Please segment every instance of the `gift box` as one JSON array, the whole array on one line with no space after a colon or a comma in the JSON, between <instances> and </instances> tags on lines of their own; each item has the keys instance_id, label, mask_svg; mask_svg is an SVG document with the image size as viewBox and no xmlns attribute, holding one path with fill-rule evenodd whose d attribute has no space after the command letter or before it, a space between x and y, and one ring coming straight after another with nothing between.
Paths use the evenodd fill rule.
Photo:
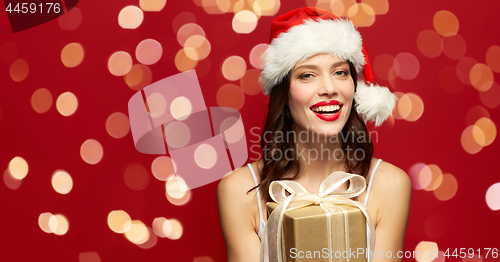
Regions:
<instances>
[{"instance_id":1,"label":"gift box","mask_svg":"<svg viewBox=\"0 0 500 262\"><path fill-rule=\"evenodd\" d=\"M268 253L269 261L303 262L308 261L341 261L364 262L369 261L367 254L372 251L374 246L373 225L365 206L361 203L350 199L364 191L366 187L365 179L358 175L341 172L335 172L324 181L320 188L320 194L309 194L299 183L292 181L273 181L270 190L271 197L275 202L267 202L267 208L269 220L266 229L268 251L261 254ZM346 191L334 190L350 179L350 188Z\"/></svg>"}]
</instances>

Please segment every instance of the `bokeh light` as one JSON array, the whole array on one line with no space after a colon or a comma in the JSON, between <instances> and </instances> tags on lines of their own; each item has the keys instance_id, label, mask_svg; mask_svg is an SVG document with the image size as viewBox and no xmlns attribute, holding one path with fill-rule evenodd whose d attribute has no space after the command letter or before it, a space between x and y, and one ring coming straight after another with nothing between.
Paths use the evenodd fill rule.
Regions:
<instances>
[{"instance_id":1,"label":"bokeh light","mask_svg":"<svg viewBox=\"0 0 500 262\"><path fill-rule=\"evenodd\" d=\"M113 232L118 233L124 233L128 231L131 228L132 222L130 215L126 212L122 210L114 210L109 213L107 218L107 222L109 227Z\"/></svg>"},{"instance_id":2,"label":"bokeh light","mask_svg":"<svg viewBox=\"0 0 500 262\"><path fill-rule=\"evenodd\" d=\"M257 25L257 17L253 12L246 10L242 10L244 11L237 12L234 16L232 22L232 26L233 30L237 33L244 34L248 34L254 31Z\"/></svg>"},{"instance_id":3,"label":"bokeh light","mask_svg":"<svg viewBox=\"0 0 500 262\"><path fill-rule=\"evenodd\" d=\"M493 45L488 48L488 49L485 56L486 62L486 63L491 70L497 73L500 73L500 46L494 45Z\"/></svg>"},{"instance_id":4,"label":"bokeh light","mask_svg":"<svg viewBox=\"0 0 500 262\"><path fill-rule=\"evenodd\" d=\"M262 43L263 44L258 44L251 49L249 57L250 64L254 67L258 69L262 69L261 67L263 63L262 58L262 56L265 51L269 46L268 44Z\"/></svg>"},{"instance_id":5,"label":"bokeh light","mask_svg":"<svg viewBox=\"0 0 500 262\"><path fill-rule=\"evenodd\" d=\"M487 65L481 63L477 63L471 68L469 77L471 82L472 86L478 90L483 92L486 91L493 85L494 81L494 77L493 73Z\"/></svg>"},{"instance_id":6,"label":"bokeh light","mask_svg":"<svg viewBox=\"0 0 500 262\"><path fill-rule=\"evenodd\" d=\"M4 63L8 64L12 62L16 59L18 55L19 49L17 45L14 41L7 41L1 45L0 48L0 60Z\"/></svg>"},{"instance_id":7,"label":"bokeh light","mask_svg":"<svg viewBox=\"0 0 500 262\"><path fill-rule=\"evenodd\" d=\"M243 77L246 72L246 64L245 60L241 57L237 56L231 56L226 59L223 63L222 68L222 72L225 78L231 81L235 81L238 80Z\"/></svg>"},{"instance_id":8,"label":"bokeh light","mask_svg":"<svg viewBox=\"0 0 500 262\"><path fill-rule=\"evenodd\" d=\"M396 103L395 108L393 111L391 116L395 119L399 120L403 120L403 117L400 115L398 107L401 99L405 94L401 92L397 91L393 92L397 99ZM412 100L409 100L405 102L408 102Z\"/></svg>"},{"instance_id":9,"label":"bokeh light","mask_svg":"<svg viewBox=\"0 0 500 262\"><path fill-rule=\"evenodd\" d=\"M431 178L426 178L426 172L421 171L425 169L423 168L427 168L427 165L423 163L415 163L410 169L408 173L412 183L412 188L416 190L421 190L427 186L430 182ZM421 182L424 182L424 185L421 184ZM423 175L421 178L421 174ZM427 182L424 180L428 180Z\"/></svg>"},{"instance_id":10,"label":"bokeh light","mask_svg":"<svg viewBox=\"0 0 500 262\"><path fill-rule=\"evenodd\" d=\"M10 69L10 75L11 79L15 82L20 82L24 80L28 76L29 72L29 66L26 60L24 59L17 59L11 64Z\"/></svg>"},{"instance_id":11,"label":"bokeh light","mask_svg":"<svg viewBox=\"0 0 500 262\"><path fill-rule=\"evenodd\" d=\"M431 179L428 185L428 186L422 188L426 191L431 191L436 189L441 185L443 177L442 176L442 172L440 168L436 165L434 164L430 164L432 165L427 165L427 168L422 169L423 172L430 172Z\"/></svg>"},{"instance_id":12,"label":"bokeh light","mask_svg":"<svg viewBox=\"0 0 500 262\"><path fill-rule=\"evenodd\" d=\"M217 153L215 149L211 145L207 144L200 144L196 149L194 153L194 159L197 165L201 167L201 168L208 169L212 168L216 163L217 161Z\"/></svg>"},{"instance_id":13,"label":"bokeh light","mask_svg":"<svg viewBox=\"0 0 500 262\"><path fill-rule=\"evenodd\" d=\"M358 3L354 5L352 5L349 9L348 8L347 15L354 25L358 27L368 27L372 26L375 21L375 13L371 6L367 4L363 3Z\"/></svg>"},{"instance_id":14,"label":"bokeh light","mask_svg":"<svg viewBox=\"0 0 500 262\"><path fill-rule=\"evenodd\" d=\"M418 34L417 39L417 46L419 50L424 56L432 58L438 57L442 52L443 50L443 40L441 36L434 31L432 30L423 30Z\"/></svg>"},{"instance_id":15,"label":"bokeh light","mask_svg":"<svg viewBox=\"0 0 500 262\"><path fill-rule=\"evenodd\" d=\"M14 179L21 180L23 179L27 176L29 169L27 161L24 158L17 156L10 161L8 166L8 170L10 174Z\"/></svg>"},{"instance_id":16,"label":"bokeh light","mask_svg":"<svg viewBox=\"0 0 500 262\"><path fill-rule=\"evenodd\" d=\"M132 58L130 54L126 52L122 51L118 51L114 53L113 53L108 60L108 68L111 74L115 75L116 76L121 76L125 75L131 70L132 66Z\"/></svg>"},{"instance_id":17,"label":"bokeh light","mask_svg":"<svg viewBox=\"0 0 500 262\"><path fill-rule=\"evenodd\" d=\"M53 233L53 231L49 225L49 221L57 221L55 218L51 219L51 218L55 216L51 213L47 212L43 213L41 213L38 218L38 224L42 231L43 231L46 233Z\"/></svg>"},{"instance_id":18,"label":"bokeh light","mask_svg":"<svg viewBox=\"0 0 500 262\"><path fill-rule=\"evenodd\" d=\"M81 25L82 19L82 14L80 9L74 6L71 10L64 15L59 17L58 20L59 25L61 29L65 30L72 31L76 29Z\"/></svg>"},{"instance_id":19,"label":"bokeh light","mask_svg":"<svg viewBox=\"0 0 500 262\"><path fill-rule=\"evenodd\" d=\"M147 226L148 232L148 236L149 236L146 242L143 243L138 245L140 248L145 249L149 249L153 247L157 244L158 239L156 235L153 231L152 228L148 227Z\"/></svg>"},{"instance_id":20,"label":"bokeh light","mask_svg":"<svg viewBox=\"0 0 500 262\"><path fill-rule=\"evenodd\" d=\"M189 23L182 26L181 26L177 33L177 40L180 45L184 47L185 44L188 39L193 36L197 35L205 37L205 33L203 29L198 25L193 23Z\"/></svg>"},{"instance_id":21,"label":"bokeh light","mask_svg":"<svg viewBox=\"0 0 500 262\"><path fill-rule=\"evenodd\" d=\"M238 142L242 137L243 139L244 132L244 128L240 121L238 123L238 118L234 117L229 117L222 121L220 128L221 132L224 131L224 137L223 135L224 140L228 142L229 143L234 143Z\"/></svg>"},{"instance_id":22,"label":"bokeh light","mask_svg":"<svg viewBox=\"0 0 500 262\"><path fill-rule=\"evenodd\" d=\"M457 75L461 82L468 85L472 85L470 81L470 72L473 66L477 64L477 62L475 59L468 57L462 57L464 58L460 59L457 65L456 71Z\"/></svg>"},{"instance_id":23,"label":"bokeh light","mask_svg":"<svg viewBox=\"0 0 500 262\"><path fill-rule=\"evenodd\" d=\"M60 194L67 194L72 190L73 186L73 181L71 177L67 172L62 170L59 170L53 173L51 180L52 186L55 191Z\"/></svg>"},{"instance_id":24,"label":"bokeh light","mask_svg":"<svg viewBox=\"0 0 500 262\"><path fill-rule=\"evenodd\" d=\"M178 148L184 147L188 143L191 138L191 132L189 128L185 123L176 121L173 121L166 125L164 129L166 141L169 147Z\"/></svg>"},{"instance_id":25,"label":"bokeh light","mask_svg":"<svg viewBox=\"0 0 500 262\"><path fill-rule=\"evenodd\" d=\"M388 54L383 54L376 57L373 62L373 70L375 75L379 78L385 81L389 81L388 76L389 71L393 66L394 61L394 57Z\"/></svg>"},{"instance_id":26,"label":"bokeh light","mask_svg":"<svg viewBox=\"0 0 500 262\"><path fill-rule=\"evenodd\" d=\"M176 240L180 238L182 236L183 232L183 227L181 223L176 219L169 219L170 225L171 223L172 230L168 237L169 239Z\"/></svg>"},{"instance_id":27,"label":"bokeh light","mask_svg":"<svg viewBox=\"0 0 500 262\"><path fill-rule=\"evenodd\" d=\"M280 0L255 0L253 3L253 9L256 10L256 9L260 10L260 15L263 16L273 16L279 11L281 3Z\"/></svg>"},{"instance_id":28,"label":"bokeh light","mask_svg":"<svg viewBox=\"0 0 500 262\"><path fill-rule=\"evenodd\" d=\"M238 110L242 108L245 100L245 96L242 90L237 86L233 84L227 84L220 87L216 95L216 100L219 107L229 107L234 108Z\"/></svg>"},{"instance_id":29,"label":"bokeh light","mask_svg":"<svg viewBox=\"0 0 500 262\"><path fill-rule=\"evenodd\" d=\"M439 77L439 82L441 87L447 92L451 94L458 94L463 89L464 83L458 78L457 74L457 70L455 66L445 66L441 71Z\"/></svg>"},{"instance_id":30,"label":"bokeh light","mask_svg":"<svg viewBox=\"0 0 500 262\"><path fill-rule=\"evenodd\" d=\"M178 32L181 27L186 24L190 23L195 24L196 22L196 18L195 16L192 12L184 11L185 12L181 12L176 15L172 22L172 28L174 32Z\"/></svg>"},{"instance_id":31,"label":"bokeh light","mask_svg":"<svg viewBox=\"0 0 500 262\"><path fill-rule=\"evenodd\" d=\"M388 0L362 0L361 2L370 6L373 10L376 16L377 15L382 15L386 14L389 10L389 4ZM331 1L333 2L337 1L340 2L342 2L338 0Z\"/></svg>"},{"instance_id":32,"label":"bokeh light","mask_svg":"<svg viewBox=\"0 0 500 262\"><path fill-rule=\"evenodd\" d=\"M466 44L465 40L461 35L457 34L457 35L446 37L443 38L443 52L448 58L456 60L460 59L465 56L466 50Z\"/></svg>"},{"instance_id":33,"label":"bokeh light","mask_svg":"<svg viewBox=\"0 0 500 262\"><path fill-rule=\"evenodd\" d=\"M79 262L101 262L101 261L100 257L98 253L94 251L89 251L91 252L81 252L79 255Z\"/></svg>"},{"instance_id":34,"label":"bokeh light","mask_svg":"<svg viewBox=\"0 0 500 262\"><path fill-rule=\"evenodd\" d=\"M491 144L495 140L497 132L496 127L492 120L488 118L484 117L481 117L474 125L473 132L473 136L475 140L479 145L483 146L487 146Z\"/></svg>"},{"instance_id":35,"label":"bokeh light","mask_svg":"<svg viewBox=\"0 0 500 262\"><path fill-rule=\"evenodd\" d=\"M125 137L129 132L130 130L130 123L128 117L124 113L120 112L116 112L112 114L107 118L105 126L106 126L106 130L111 137L118 139Z\"/></svg>"},{"instance_id":36,"label":"bokeh light","mask_svg":"<svg viewBox=\"0 0 500 262\"><path fill-rule=\"evenodd\" d=\"M167 103L165 97L160 93L155 92L157 93L153 93L147 97L147 103L151 117L156 118L160 117L166 112L167 108Z\"/></svg>"},{"instance_id":37,"label":"bokeh light","mask_svg":"<svg viewBox=\"0 0 500 262\"><path fill-rule=\"evenodd\" d=\"M54 234L59 235L64 235L68 232L69 228L69 222L67 218L63 215L61 214L57 214L49 218L49 226L50 226L54 223L51 221L56 221L55 223L56 225L55 229L51 227L51 230L52 228Z\"/></svg>"},{"instance_id":38,"label":"bokeh light","mask_svg":"<svg viewBox=\"0 0 500 262\"><path fill-rule=\"evenodd\" d=\"M69 92L65 92L60 95L59 96L56 101L56 107L59 113L64 116L69 116L73 115L76 111L78 107L78 102L77 98L73 93Z\"/></svg>"},{"instance_id":39,"label":"bokeh light","mask_svg":"<svg viewBox=\"0 0 500 262\"><path fill-rule=\"evenodd\" d=\"M203 36L198 35L194 35L187 39L185 43L184 48L185 53L190 59L198 61L205 59L210 53L211 49L211 46L207 39Z\"/></svg>"},{"instance_id":40,"label":"bokeh light","mask_svg":"<svg viewBox=\"0 0 500 262\"><path fill-rule=\"evenodd\" d=\"M181 121L187 119L190 115L192 111L192 107L191 103L189 99L183 96L182 96L175 98L172 102L170 106L170 112L173 118L174 118L179 121Z\"/></svg>"},{"instance_id":41,"label":"bokeh light","mask_svg":"<svg viewBox=\"0 0 500 262\"><path fill-rule=\"evenodd\" d=\"M22 180L15 179L9 172L6 168L3 174L3 179L4 183L9 189L14 190L18 189L21 185L22 184Z\"/></svg>"},{"instance_id":42,"label":"bokeh light","mask_svg":"<svg viewBox=\"0 0 500 262\"><path fill-rule=\"evenodd\" d=\"M476 122L478 120L483 117L490 118L490 114L488 112L484 107L477 105L475 105L469 109L465 115L465 122L466 126L474 125Z\"/></svg>"},{"instance_id":43,"label":"bokeh light","mask_svg":"<svg viewBox=\"0 0 500 262\"><path fill-rule=\"evenodd\" d=\"M70 43L65 46L64 47L61 52L61 60L65 67L72 68L77 66L80 65L84 58L84 50L81 44L79 43Z\"/></svg>"},{"instance_id":44,"label":"bokeh light","mask_svg":"<svg viewBox=\"0 0 500 262\"><path fill-rule=\"evenodd\" d=\"M187 190L185 195L181 198L176 198L171 195L167 193L166 196L168 201L172 204L177 206L181 206L185 205L189 203L192 197L192 194L190 190Z\"/></svg>"},{"instance_id":45,"label":"bokeh light","mask_svg":"<svg viewBox=\"0 0 500 262\"><path fill-rule=\"evenodd\" d=\"M489 187L486 193L486 202L489 208L494 211L500 210L500 183L496 183Z\"/></svg>"},{"instance_id":46,"label":"bokeh light","mask_svg":"<svg viewBox=\"0 0 500 262\"><path fill-rule=\"evenodd\" d=\"M435 259L432 257L434 253L435 254L437 255L439 250L438 247L437 243L434 242L422 241L415 247L415 251L421 254L421 257L420 255L415 257L416 261L421 262L430 262Z\"/></svg>"},{"instance_id":47,"label":"bokeh light","mask_svg":"<svg viewBox=\"0 0 500 262\"><path fill-rule=\"evenodd\" d=\"M230 4L229 0L201 0L201 4L205 12L212 15L215 14L223 14L229 11L230 5Z\"/></svg>"},{"instance_id":48,"label":"bokeh light","mask_svg":"<svg viewBox=\"0 0 500 262\"><path fill-rule=\"evenodd\" d=\"M424 110L424 106L423 101L419 96L413 93L402 94L397 103L397 109L398 113L401 118L411 122L417 121L422 115Z\"/></svg>"},{"instance_id":49,"label":"bokeh light","mask_svg":"<svg viewBox=\"0 0 500 262\"><path fill-rule=\"evenodd\" d=\"M185 51L185 49L182 49L178 51L175 57L175 64L177 69L181 72L183 72L191 70L195 68L197 64L197 61L188 57Z\"/></svg>"},{"instance_id":50,"label":"bokeh light","mask_svg":"<svg viewBox=\"0 0 500 262\"><path fill-rule=\"evenodd\" d=\"M435 29L440 35L445 36L453 36L457 34L459 29L459 22L457 18L452 12L446 10L443 10L436 12L433 19L433 24Z\"/></svg>"},{"instance_id":51,"label":"bokeh light","mask_svg":"<svg viewBox=\"0 0 500 262\"><path fill-rule=\"evenodd\" d=\"M482 103L487 107L492 109L497 107L500 103L500 86L498 83L494 82L490 89L484 92L479 92L479 97Z\"/></svg>"},{"instance_id":52,"label":"bokeh light","mask_svg":"<svg viewBox=\"0 0 500 262\"><path fill-rule=\"evenodd\" d=\"M458 184L457 181L453 175L449 174L443 174L442 179L441 185L433 191L434 194L437 199L441 201L446 201L454 197L457 192L458 188Z\"/></svg>"},{"instance_id":53,"label":"bokeh light","mask_svg":"<svg viewBox=\"0 0 500 262\"><path fill-rule=\"evenodd\" d=\"M139 3L140 8L144 11L153 11L158 12L160 11L165 7L167 0L140 0Z\"/></svg>"},{"instance_id":54,"label":"bokeh light","mask_svg":"<svg viewBox=\"0 0 500 262\"><path fill-rule=\"evenodd\" d=\"M158 217L153 220L152 227L153 231L158 237L165 238L169 236L172 230L172 228L169 220L163 217Z\"/></svg>"},{"instance_id":55,"label":"bokeh light","mask_svg":"<svg viewBox=\"0 0 500 262\"><path fill-rule=\"evenodd\" d=\"M119 13L118 18L118 22L121 27L125 29L135 29L141 25L143 21L144 17L144 14L142 10L136 6L131 5L123 8Z\"/></svg>"},{"instance_id":56,"label":"bokeh light","mask_svg":"<svg viewBox=\"0 0 500 262\"><path fill-rule=\"evenodd\" d=\"M411 80L415 78L418 74L420 69L420 65L418 60L413 54L404 52L395 56L393 66L394 71L399 78L406 80Z\"/></svg>"},{"instance_id":57,"label":"bokeh light","mask_svg":"<svg viewBox=\"0 0 500 262\"><path fill-rule=\"evenodd\" d=\"M161 181L167 181L168 178L175 175L175 164L171 158L167 156L159 156L153 160L151 167L152 174L156 177L155 178Z\"/></svg>"},{"instance_id":58,"label":"bokeh light","mask_svg":"<svg viewBox=\"0 0 500 262\"><path fill-rule=\"evenodd\" d=\"M125 232L125 237L131 242L138 245L141 244L145 243L149 238L149 231L145 224L139 220L132 220L130 229L129 230Z\"/></svg>"},{"instance_id":59,"label":"bokeh light","mask_svg":"<svg viewBox=\"0 0 500 262\"><path fill-rule=\"evenodd\" d=\"M103 148L101 144L96 140L92 139L88 139L83 143L80 149L80 153L81 157L86 163L94 165L98 163L102 160L103 154Z\"/></svg>"},{"instance_id":60,"label":"bokeh light","mask_svg":"<svg viewBox=\"0 0 500 262\"><path fill-rule=\"evenodd\" d=\"M180 199L184 197L189 189L187 185L184 180L179 176L175 175L170 177L169 177L165 185L166 185L166 194L173 198L178 199Z\"/></svg>"},{"instance_id":61,"label":"bokeh light","mask_svg":"<svg viewBox=\"0 0 500 262\"><path fill-rule=\"evenodd\" d=\"M465 129L462 133L461 138L461 144L463 148L467 153L471 154L475 154L482 150L483 146L482 146L476 142L476 139L474 139L474 132L475 126L471 125L466 128ZM476 132L476 137L478 132L478 130L477 129Z\"/></svg>"},{"instance_id":62,"label":"bokeh light","mask_svg":"<svg viewBox=\"0 0 500 262\"><path fill-rule=\"evenodd\" d=\"M135 53L137 60L141 63L146 65L150 65L154 64L159 61L163 53L163 50L161 44L157 41L153 39L146 39L142 41L137 45Z\"/></svg>"},{"instance_id":63,"label":"bokeh light","mask_svg":"<svg viewBox=\"0 0 500 262\"><path fill-rule=\"evenodd\" d=\"M133 90L137 91L142 89L152 83L152 73L151 69L147 66L142 64L137 64L133 65L129 72L124 76L124 80L127 85Z\"/></svg>"},{"instance_id":64,"label":"bokeh light","mask_svg":"<svg viewBox=\"0 0 500 262\"><path fill-rule=\"evenodd\" d=\"M123 176L125 184L131 189L137 191L145 189L148 186L150 178L149 179L149 174L146 168L140 164L136 163L135 163L128 165L125 169Z\"/></svg>"},{"instance_id":65,"label":"bokeh light","mask_svg":"<svg viewBox=\"0 0 500 262\"><path fill-rule=\"evenodd\" d=\"M260 70L258 69L249 69L240 80L240 84L241 88L245 94L251 95L255 95L259 94L263 91L259 82Z\"/></svg>"},{"instance_id":66,"label":"bokeh light","mask_svg":"<svg viewBox=\"0 0 500 262\"><path fill-rule=\"evenodd\" d=\"M48 89L44 88L41 88L36 90L33 94L31 98L31 105L32 107L37 113L42 114L48 111L51 107L53 102L53 98L52 95Z\"/></svg>"}]
</instances>

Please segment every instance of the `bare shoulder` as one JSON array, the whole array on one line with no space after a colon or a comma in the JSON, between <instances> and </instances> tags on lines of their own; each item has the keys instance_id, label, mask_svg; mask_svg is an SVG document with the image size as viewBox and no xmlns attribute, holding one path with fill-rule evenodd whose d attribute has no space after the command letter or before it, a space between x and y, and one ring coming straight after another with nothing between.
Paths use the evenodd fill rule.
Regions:
<instances>
[{"instance_id":1,"label":"bare shoulder","mask_svg":"<svg viewBox=\"0 0 500 262\"><path fill-rule=\"evenodd\" d=\"M247 192L255 186L255 182L248 166L245 165L233 171L229 174L222 178L218 185L217 192L218 198L229 198L237 201L241 204L250 204L254 201L255 195L255 190L253 190L249 193ZM259 176L258 169L258 161L253 163L252 164L253 168L256 173L258 179Z\"/></svg>"},{"instance_id":2,"label":"bare shoulder","mask_svg":"<svg viewBox=\"0 0 500 262\"><path fill-rule=\"evenodd\" d=\"M383 191L388 192L392 192L396 191L402 193L411 191L411 182L409 177L405 171L398 167L388 162L382 161L377 169L375 177L376 181L377 187Z\"/></svg>"}]
</instances>

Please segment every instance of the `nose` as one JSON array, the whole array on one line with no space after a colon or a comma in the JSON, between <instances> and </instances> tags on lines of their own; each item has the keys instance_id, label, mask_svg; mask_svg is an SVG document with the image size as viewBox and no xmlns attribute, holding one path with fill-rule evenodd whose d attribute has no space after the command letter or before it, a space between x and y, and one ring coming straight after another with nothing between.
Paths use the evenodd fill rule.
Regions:
<instances>
[{"instance_id":1,"label":"nose","mask_svg":"<svg viewBox=\"0 0 500 262\"><path fill-rule=\"evenodd\" d=\"M321 81L321 86L318 91L320 96L333 96L338 94L338 89L334 80L333 77L323 77L323 81Z\"/></svg>"}]
</instances>

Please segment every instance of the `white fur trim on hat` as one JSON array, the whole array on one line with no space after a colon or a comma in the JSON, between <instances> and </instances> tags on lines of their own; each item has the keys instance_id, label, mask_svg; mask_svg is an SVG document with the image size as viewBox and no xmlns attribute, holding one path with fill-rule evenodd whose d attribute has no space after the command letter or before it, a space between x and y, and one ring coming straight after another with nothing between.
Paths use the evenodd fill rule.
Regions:
<instances>
[{"instance_id":1,"label":"white fur trim on hat","mask_svg":"<svg viewBox=\"0 0 500 262\"><path fill-rule=\"evenodd\" d=\"M263 62L261 75L259 80L263 88L264 94L269 94L273 86L281 82L284 77L290 72L297 63L304 61L313 56L323 53L328 53L353 63L358 73L360 73L365 63L364 56L362 52L362 39L360 34L349 20L345 19L325 20L321 19L317 21L309 19L302 24L291 27L287 32L282 33L277 37L273 39L270 45L263 55Z\"/></svg>"},{"instance_id":2,"label":"white fur trim on hat","mask_svg":"<svg viewBox=\"0 0 500 262\"><path fill-rule=\"evenodd\" d=\"M379 126L391 115L396 103L397 97L389 91L388 87L382 87L375 85L367 86L365 82L362 79L358 80L357 89L354 95L356 106L357 112L363 117L365 121L371 121L375 123L375 126Z\"/></svg>"}]
</instances>

